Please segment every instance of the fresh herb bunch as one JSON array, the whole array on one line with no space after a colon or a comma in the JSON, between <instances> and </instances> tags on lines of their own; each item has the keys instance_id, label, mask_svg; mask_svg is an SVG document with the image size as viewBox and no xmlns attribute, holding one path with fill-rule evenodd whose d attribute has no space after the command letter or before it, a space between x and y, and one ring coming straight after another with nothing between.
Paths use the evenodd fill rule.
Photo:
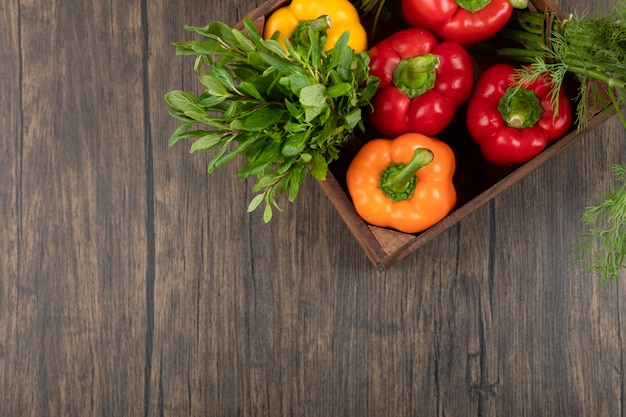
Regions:
<instances>
[{"instance_id":1,"label":"fresh herb bunch","mask_svg":"<svg viewBox=\"0 0 626 417\"><path fill-rule=\"evenodd\" d=\"M582 234L583 240L574 247L573 255L576 260L587 264L589 268L600 275L600 285L603 289L608 283L618 280L621 269L626 268L626 166L617 163L613 168L616 179L622 183L609 193L601 204L585 208L582 220L588 228L588 233Z\"/></svg>"},{"instance_id":2,"label":"fresh herb bunch","mask_svg":"<svg viewBox=\"0 0 626 417\"><path fill-rule=\"evenodd\" d=\"M369 58L366 52L356 53L347 44L349 33L345 32L330 51L326 50L325 31L331 24L327 16L311 21L302 21L286 45L287 51L277 41L277 35L271 39L263 39L251 20L245 18L243 30L234 29L221 22L215 22L203 27L185 26L188 30L200 35L203 39L175 43L177 55L197 56L194 69L203 73L198 78L204 90L200 95L178 90L168 92L164 98L170 106L169 114L182 122L170 137L169 147L186 138L194 139L189 152L216 150L208 166L208 172L227 164L240 155L248 160L237 174L239 178L257 177L252 190L259 193L249 202L248 211L253 211L265 201L264 222L272 219L272 207L281 210L276 200L276 193L287 193L289 202L294 201L309 172L316 179L325 181L329 163L338 158L341 149L352 137L354 129L362 127L362 107L368 105L377 88L379 79L369 76Z\"/></svg>"},{"instance_id":3,"label":"fresh herb bunch","mask_svg":"<svg viewBox=\"0 0 626 417\"><path fill-rule=\"evenodd\" d=\"M502 48L497 50L498 55L527 63L519 72L520 82L529 82L546 75L552 81L553 97L558 97L557 93L568 73L576 74L580 81L577 104L577 126L579 130L586 126L592 115L592 109L614 107L622 122L626 127L626 118L621 110L625 103L626 79L626 2L621 0L609 15L598 14L577 16L573 15L564 20L559 19L552 13L535 12L528 10L514 11L511 20L511 25L501 31L502 35L521 44L524 48Z\"/></svg>"}]
</instances>

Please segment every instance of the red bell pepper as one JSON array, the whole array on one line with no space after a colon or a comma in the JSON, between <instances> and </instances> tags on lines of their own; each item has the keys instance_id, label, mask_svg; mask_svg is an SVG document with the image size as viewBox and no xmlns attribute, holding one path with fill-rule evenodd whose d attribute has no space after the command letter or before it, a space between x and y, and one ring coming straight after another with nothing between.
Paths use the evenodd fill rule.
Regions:
<instances>
[{"instance_id":1,"label":"red bell pepper","mask_svg":"<svg viewBox=\"0 0 626 417\"><path fill-rule=\"evenodd\" d=\"M511 166L522 164L535 156L545 149L548 144L564 136L570 129L572 122L572 105L563 87L554 99L551 94L552 87L546 78L541 78L530 84L518 85L515 68L507 64L495 64L484 71L479 77L473 94L468 103L467 118L467 126L471 136L479 145L486 160L496 165Z\"/></svg>"},{"instance_id":2,"label":"red bell pepper","mask_svg":"<svg viewBox=\"0 0 626 417\"><path fill-rule=\"evenodd\" d=\"M454 41L466 46L475 44L491 37L503 28L510 18L513 10L509 0L402 0L402 9L404 18L411 26L428 29L437 35L440 39Z\"/></svg>"},{"instance_id":3,"label":"red bell pepper","mask_svg":"<svg viewBox=\"0 0 626 417\"><path fill-rule=\"evenodd\" d=\"M419 133L429 136L438 134L451 122L458 107L470 97L474 82L472 61L465 48L457 43L448 41L439 43L433 34L425 29L409 28L395 33L378 43L370 49L370 74L381 79L378 90L371 102L372 108L369 118L374 128L383 135L395 137L405 133Z\"/></svg>"}]
</instances>

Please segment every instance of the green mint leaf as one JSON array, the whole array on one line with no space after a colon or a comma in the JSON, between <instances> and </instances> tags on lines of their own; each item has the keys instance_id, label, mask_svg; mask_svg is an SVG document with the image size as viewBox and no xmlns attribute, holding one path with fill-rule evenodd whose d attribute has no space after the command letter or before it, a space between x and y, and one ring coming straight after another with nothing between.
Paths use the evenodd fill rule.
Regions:
<instances>
[{"instance_id":1,"label":"green mint leaf","mask_svg":"<svg viewBox=\"0 0 626 417\"><path fill-rule=\"evenodd\" d=\"M296 133L305 131L309 129L309 127L299 122L287 121L283 127L283 128L286 133Z\"/></svg>"},{"instance_id":2,"label":"green mint leaf","mask_svg":"<svg viewBox=\"0 0 626 417\"><path fill-rule=\"evenodd\" d=\"M309 122L322 113L326 106L326 87L321 84L316 84L308 86L301 89L299 102L305 107L305 120Z\"/></svg>"},{"instance_id":3,"label":"green mint leaf","mask_svg":"<svg viewBox=\"0 0 626 417\"><path fill-rule=\"evenodd\" d=\"M297 197L301 184L305 181L307 173L306 166L302 165L299 165L291 171L291 175L289 177L289 185L288 202L294 202Z\"/></svg>"},{"instance_id":4,"label":"green mint leaf","mask_svg":"<svg viewBox=\"0 0 626 417\"><path fill-rule=\"evenodd\" d=\"M222 116L217 120L223 121L227 123L227 122L236 118L240 109L239 101L231 101L225 111L223 111ZM222 130L226 130L228 128L223 126Z\"/></svg>"},{"instance_id":5,"label":"green mint leaf","mask_svg":"<svg viewBox=\"0 0 626 417\"><path fill-rule=\"evenodd\" d=\"M332 69L338 66L350 52L347 50L351 48L347 45L349 38L349 32L347 31L342 34L333 47L330 54L330 58L328 66L328 69Z\"/></svg>"},{"instance_id":6,"label":"green mint leaf","mask_svg":"<svg viewBox=\"0 0 626 417\"><path fill-rule=\"evenodd\" d=\"M336 132L338 121L338 117L329 117L323 125L322 129L319 134L314 141L318 149L325 150L327 144L332 140L333 136Z\"/></svg>"},{"instance_id":7,"label":"green mint leaf","mask_svg":"<svg viewBox=\"0 0 626 417\"><path fill-rule=\"evenodd\" d=\"M252 212L258 208L263 201L265 196L263 195L265 194L257 194L250 202L248 206L247 211L248 213Z\"/></svg>"},{"instance_id":8,"label":"green mint leaf","mask_svg":"<svg viewBox=\"0 0 626 417\"><path fill-rule=\"evenodd\" d=\"M353 129L361 122L362 118L362 112L360 108L356 108L351 112L345 115L345 121L350 128Z\"/></svg>"},{"instance_id":9,"label":"green mint leaf","mask_svg":"<svg viewBox=\"0 0 626 417\"><path fill-rule=\"evenodd\" d=\"M242 92L260 101L265 101L265 100L256 87L253 83L247 81L243 81L238 85L238 89Z\"/></svg>"},{"instance_id":10,"label":"green mint leaf","mask_svg":"<svg viewBox=\"0 0 626 417\"><path fill-rule=\"evenodd\" d=\"M355 54L353 50L353 57L352 59L354 63L353 68L353 76L357 79L367 79L369 72L369 55L365 52L356 53Z\"/></svg>"},{"instance_id":11,"label":"green mint leaf","mask_svg":"<svg viewBox=\"0 0 626 417\"><path fill-rule=\"evenodd\" d=\"M193 119L192 119L187 116L181 111L172 107L171 106L168 110L168 114L172 117L177 119L185 123L189 122L193 122Z\"/></svg>"},{"instance_id":12,"label":"green mint leaf","mask_svg":"<svg viewBox=\"0 0 626 417\"><path fill-rule=\"evenodd\" d=\"M298 96L300 95L301 91L304 87L310 86L316 82L310 79L312 78L299 74L291 74L293 75L283 77L279 80L280 84L288 88L293 93Z\"/></svg>"},{"instance_id":13,"label":"green mint leaf","mask_svg":"<svg viewBox=\"0 0 626 417\"><path fill-rule=\"evenodd\" d=\"M311 167L311 175L316 179L320 181L325 181L328 170L328 165L324 156L317 152L312 153L312 158L310 163Z\"/></svg>"},{"instance_id":14,"label":"green mint leaf","mask_svg":"<svg viewBox=\"0 0 626 417\"><path fill-rule=\"evenodd\" d=\"M272 67L272 69L277 71L284 75L299 74L306 74L305 70L301 67L296 65L289 61L289 59L277 56L262 52L259 52L258 55L265 63Z\"/></svg>"},{"instance_id":15,"label":"green mint leaf","mask_svg":"<svg viewBox=\"0 0 626 417\"><path fill-rule=\"evenodd\" d=\"M243 51L248 52L256 50L256 46L253 41L252 41L247 37L240 31L233 28L232 33L234 37Z\"/></svg>"},{"instance_id":16,"label":"green mint leaf","mask_svg":"<svg viewBox=\"0 0 626 417\"><path fill-rule=\"evenodd\" d=\"M207 75L200 76L199 80L209 94L212 95L227 97L230 95L221 80L214 76L210 74L205 74Z\"/></svg>"},{"instance_id":17,"label":"green mint leaf","mask_svg":"<svg viewBox=\"0 0 626 417\"><path fill-rule=\"evenodd\" d=\"M285 105L289 113L292 117L298 121L299 121L303 118L304 114L304 108L301 107L290 101L285 101Z\"/></svg>"},{"instance_id":18,"label":"green mint leaf","mask_svg":"<svg viewBox=\"0 0 626 417\"><path fill-rule=\"evenodd\" d=\"M349 47L344 48L341 55L337 57L337 63L335 67L337 72L343 80L349 80L353 79L353 63L355 63L354 56L354 50ZM354 79L358 79L355 76Z\"/></svg>"},{"instance_id":19,"label":"green mint leaf","mask_svg":"<svg viewBox=\"0 0 626 417\"><path fill-rule=\"evenodd\" d=\"M210 75L219 81L229 94L234 93L239 95L239 91L237 89L235 85L235 81L232 74L230 70L225 67L221 66L215 66L212 70Z\"/></svg>"},{"instance_id":20,"label":"green mint leaf","mask_svg":"<svg viewBox=\"0 0 626 417\"><path fill-rule=\"evenodd\" d=\"M190 136L186 131L193 126L195 122L186 122L179 125L179 126L171 135L168 142L168 147L172 147L177 142L181 139L186 138Z\"/></svg>"},{"instance_id":21,"label":"green mint leaf","mask_svg":"<svg viewBox=\"0 0 626 417\"><path fill-rule=\"evenodd\" d=\"M322 55L325 48L326 43L326 39L325 34L321 38L319 33L314 31L309 30L309 34L310 44L307 49L308 49L309 54L307 58L308 62L310 62L313 68L317 71L319 67L321 60Z\"/></svg>"},{"instance_id":22,"label":"green mint leaf","mask_svg":"<svg viewBox=\"0 0 626 417\"><path fill-rule=\"evenodd\" d=\"M207 125L212 125L213 119L209 116L207 114L205 110L199 106L196 107L185 111L184 110L184 114L190 118L200 123L209 124Z\"/></svg>"},{"instance_id":23,"label":"green mint leaf","mask_svg":"<svg viewBox=\"0 0 626 417\"><path fill-rule=\"evenodd\" d=\"M191 146L189 152L193 153L200 150L208 150L213 148L219 144L222 140L224 136L222 132L204 132L208 134L206 134L194 142Z\"/></svg>"},{"instance_id":24,"label":"green mint leaf","mask_svg":"<svg viewBox=\"0 0 626 417\"><path fill-rule=\"evenodd\" d=\"M263 42L262 38L257 28L252 20L248 18L244 18L243 23L244 28L249 38L256 44Z\"/></svg>"},{"instance_id":25,"label":"green mint leaf","mask_svg":"<svg viewBox=\"0 0 626 417\"><path fill-rule=\"evenodd\" d=\"M281 207L278 204L275 198L277 187L275 186L267 190L267 197L273 207L282 212L283 211ZM282 181L281 179L281 183L282 185ZM284 189L283 191L280 192L284 192Z\"/></svg>"},{"instance_id":26,"label":"green mint leaf","mask_svg":"<svg viewBox=\"0 0 626 417\"><path fill-rule=\"evenodd\" d=\"M213 22L208 25L202 28L195 27L187 25L185 27L188 31L197 33L199 35L206 38L212 39L220 43L231 46L238 44L232 33L232 28L228 25L222 22Z\"/></svg>"},{"instance_id":27,"label":"green mint leaf","mask_svg":"<svg viewBox=\"0 0 626 417\"><path fill-rule=\"evenodd\" d=\"M184 42L177 42L173 44L176 48L176 55L187 56L198 55L207 56L220 54L224 53L224 47L220 44L213 41L188 41ZM200 64L205 59L203 58Z\"/></svg>"},{"instance_id":28,"label":"green mint leaf","mask_svg":"<svg viewBox=\"0 0 626 417\"><path fill-rule=\"evenodd\" d=\"M339 84L333 85L328 88L326 94L331 98L337 98L343 96L351 96L353 89L352 84L345 82Z\"/></svg>"},{"instance_id":29,"label":"green mint leaf","mask_svg":"<svg viewBox=\"0 0 626 417\"><path fill-rule=\"evenodd\" d=\"M297 161L296 158L287 158L275 171L278 176L282 176L286 174L292 169L294 165Z\"/></svg>"},{"instance_id":30,"label":"green mint leaf","mask_svg":"<svg viewBox=\"0 0 626 417\"><path fill-rule=\"evenodd\" d=\"M270 39L266 40L265 40L263 44L267 51L274 54L275 55L282 58L287 58L287 54L285 52L285 48L283 48L281 44L274 40Z\"/></svg>"},{"instance_id":31,"label":"green mint leaf","mask_svg":"<svg viewBox=\"0 0 626 417\"><path fill-rule=\"evenodd\" d=\"M380 83L380 79L376 77L372 76L367 78L365 87L361 89L357 92L357 96L359 99L359 103L363 106L369 103L374 96L378 89Z\"/></svg>"},{"instance_id":32,"label":"green mint leaf","mask_svg":"<svg viewBox=\"0 0 626 417\"><path fill-rule=\"evenodd\" d=\"M259 131L270 127L275 124L283 118L284 113L283 109L266 106L256 109L243 119L242 128L246 130Z\"/></svg>"},{"instance_id":33,"label":"green mint leaf","mask_svg":"<svg viewBox=\"0 0 626 417\"><path fill-rule=\"evenodd\" d=\"M253 51L248 53L245 61L249 68L257 73L260 71L262 72L269 69L272 69L270 64L269 64L261 57L260 52Z\"/></svg>"},{"instance_id":34,"label":"green mint leaf","mask_svg":"<svg viewBox=\"0 0 626 417\"><path fill-rule=\"evenodd\" d=\"M269 166L276 160L280 158L282 148L281 143L272 141L270 142L261 142L260 151L255 155L251 157L241 170L236 174L240 178L247 178L259 174ZM254 189L252 191L260 191Z\"/></svg>"},{"instance_id":35,"label":"green mint leaf","mask_svg":"<svg viewBox=\"0 0 626 417\"><path fill-rule=\"evenodd\" d=\"M273 214L271 205L268 203L267 202L264 210L263 219L264 223L268 223L271 221Z\"/></svg>"},{"instance_id":36,"label":"green mint leaf","mask_svg":"<svg viewBox=\"0 0 626 417\"><path fill-rule=\"evenodd\" d=\"M297 48L293 45L289 39L285 38L284 40L285 48L288 52L289 57L294 61L300 64L302 64L306 63L305 58L302 57L299 51L299 48Z\"/></svg>"},{"instance_id":37,"label":"green mint leaf","mask_svg":"<svg viewBox=\"0 0 626 417\"><path fill-rule=\"evenodd\" d=\"M185 92L178 90L174 90L165 94L165 99L168 104L172 107L183 112L189 110L198 108L196 103L196 99L194 93L190 92Z\"/></svg>"},{"instance_id":38,"label":"green mint leaf","mask_svg":"<svg viewBox=\"0 0 626 417\"><path fill-rule=\"evenodd\" d=\"M282 155L289 157L295 156L304 150L310 135L310 131L306 130L308 131L303 132L295 133L289 136L284 145L282 149Z\"/></svg>"},{"instance_id":39,"label":"green mint leaf","mask_svg":"<svg viewBox=\"0 0 626 417\"><path fill-rule=\"evenodd\" d=\"M230 140L226 140L222 141L224 142L222 146L218 151L213 157L209 163L207 169L207 173L211 174L214 170L216 166L216 164L220 159L226 152L230 143Z\"/></svg>"},{"instance_id":40,"label":"green mint leaf","mask_svg":"<svg viewBox=\"0 0 626 417\"><path fill-rule=\"evenodd\" d=\"M270 187L276 184L276 180L273 177L269 176L266 176L259 178L257 182L253 185L252 190L253 192L257 192Z\"/></svg>"},{"instance_id":41,"label":"green mint leaf","mask_svg":"<svg viewBox=\"0 0 626 417\"><path fill-rule=\"evenodd\" d=\"M214 109L217 106L227 100L228 96L220 95L205 95L207 96L201 98L198 102L198 104L206 110Z\"/></svg>"},{"instance_id":42,"label":"green mint leaf","mask_svg":"<svg viewBox=\"0 0 626 417\"><path fill-rule=\"evenodd\" d=\"M215 159L213 166L215 168L223 167L229 163L237 156L241 153L239 149L233 149L233 150L226 152Z\"/></svg>"}]
</instances>

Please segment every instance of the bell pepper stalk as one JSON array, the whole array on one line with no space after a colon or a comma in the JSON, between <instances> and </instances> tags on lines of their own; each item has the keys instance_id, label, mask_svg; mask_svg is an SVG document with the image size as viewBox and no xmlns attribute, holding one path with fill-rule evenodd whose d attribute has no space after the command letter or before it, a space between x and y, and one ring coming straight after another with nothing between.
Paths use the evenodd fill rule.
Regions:
<instances>
[{"instance_id":1,"label":"bell pepper stalk","mask_svg":"<svg viewBox=\"0 0 626 417\"><path fill-rule=\"evenodd\" d=\"M492 164L503 166L515 166L526 162L544 150L548 144L561 138L569 131L572 124L572 108L570 100L564 89L560 88L558 96L552 96L552 87L547 77L541 77L533 82L520 84L517 75L517 69L511 65L501 63L490 66L480 75L468 104L466 119L468 130L471 136L480 147L484 158Z\"/></svg>"},{"instance_id":2,"label":"bell pepper stalk","mask_svg":"<svg viewBox=\"0 0 626 417\"><path fill-rule=\"evenodd\" d=\"M512 15L513 7L510 0L403 0L401 5L404 18L411 26L431 30L440 40L448 40L457 42L467 47L478 43L494 36L498 31L504 27ZM515 7L525 8L527 0L516 1Z\"/></svg>"},{"instance_id":3,"label":"bell pepper stalk","mask_svg":"<svg viewBox=\"0 0 626 417\"><path fill-rule=\"evenodd\" d=\"M357 53L367 49L367 35L365 29L361 23L357 8L348 0L293 0L290 4L274 11L267 19L264 25L263 35L264 39L271 39L278 31L279 35L278 41L281 45L285 45L284 38L290 38L300 21L313 21L322 16L329 16L330 26L326 32L327 39L326 46L327 50L331 49L345 31L349 31L348 45Z\"/></svg>"},{"instance_id":4,"label":"bell pepper stalk","mask_svg":"<svg viewBox=\"0 0 626 417\"><path fill-rule=\"evenodd\" d=\"M369 119L373 128L383 135L393 137L409 132L420 133L429 136L438 135L452 120L458 107L468 99L472 91L474 80L472 61L466 49L458 43L449 41L440 43L430 31L417 28L408 28L395 33L379 42L370 49L370 75L378 77L380 82L376 95L372 98Z\"/></svg>"},{"instance_id":5,"label":"bell pepper stalk","mask_svg":"<svg viewBox=\"0 0 626 417\"><path fill-rule=\"evenodd\" d=\"M346 177L348 190L357 213L363 220L372 225L394 229L406 233L417 233L425 230L442 220L456 205L456 191L452 181L456 165L454 153L448 145L440 140L417 133L408 133L393 139L375 139L365 143L350 163Z\"/></svg>"}]
</instances>

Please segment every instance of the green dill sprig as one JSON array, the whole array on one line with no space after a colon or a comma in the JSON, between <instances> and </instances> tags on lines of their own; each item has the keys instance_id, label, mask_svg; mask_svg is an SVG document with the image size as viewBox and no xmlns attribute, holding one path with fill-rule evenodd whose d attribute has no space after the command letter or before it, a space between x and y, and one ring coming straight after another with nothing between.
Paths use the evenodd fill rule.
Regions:
<instances>
[{"instance_id":1,"label":"green dill sprig","mask_svg":"<svg viewBox=\"0 0 626 417\"><path fill-rule=\"evenodd\" d=\"M587 228L587 232L579 235L584 239L574 247L572 252L575 260L586 263L590 269L600 275L600 285L603 289L608 283L616 281L619 277L620 271L626 268L626 165L617 164L612 168L617 181L621 183L609 194L605 196L604 201L597 205L587 207L583 214L582 219Z\"/></svg>"},{"instance_id":2,"label":"green dill sprig","mask_svg":"<svg viewBox=\"0 0 626 417\"><path fill-rule=\"evenodd\" d=\"M521 44L522 48L502 48L495 51L499 56L515 59L526 64L519 72L519 83L533 81L540 77L546 77L552 81L553 97L557 97L557 93L568 73L575 74L581 82L577 97L576 122L578 129L584 128L590 120L593 108L605 109L613 106L625 127L626 119L622 109L626 101L624 95L626 87L626 2L621 0L610 14L572 15L567 19L561 20L550 13L535 12L528 10L514 11L510 25L501 31L502 35Z\"/></svg>"},{"instance_id":3,"label":"green dill sprig","mask_svg":"<svg viewBox=\"0 0 626 417\"><path fill-rule=\"evenodd\" d=\"M330 51L326 50L325 30L329 24L327 16L311 21L303 21L286 44L287 50L277 42L277 36L264 40L251 20L244 20L244 31L234 29L219 21L203 27L186 26L186 29L199 35L202 39L175 43L177 55L196 56L194 69L200 73L199 80L203 90L201 94L176 90L167 93L164 98L170 107L169 114L182 122L169 138L170 148L182 139L194 139L189 151L215 151L207 169L210 174L216 168L226 165L239 155L247 162L236 175L241 179L256 177L252 190L259 193L249 202L248 211L253 211L265 201L264 222L270 222L273 208L281 209L277 202L277 193L286 193L289 201L294 202L301 185L309 174L317 180L325 180L329 164L338 158L341 149L352 137L354 129L363 127L361 108L368 104L376 91L379 79L369 76L369 58L366 52L357 53L347 45L349 32L345 32Z\"/></svg>"}]
</instances>

